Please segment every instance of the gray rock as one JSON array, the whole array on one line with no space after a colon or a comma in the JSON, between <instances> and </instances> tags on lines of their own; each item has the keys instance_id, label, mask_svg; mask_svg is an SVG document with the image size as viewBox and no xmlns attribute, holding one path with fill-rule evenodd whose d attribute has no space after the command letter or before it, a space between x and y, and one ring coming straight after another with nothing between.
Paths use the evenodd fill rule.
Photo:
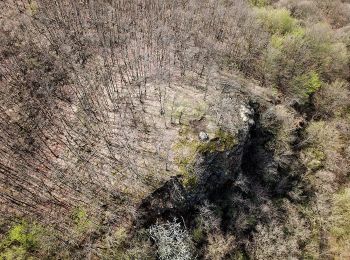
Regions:
<instances>
[{"instance_id":1,"label":"gray rock","mask_svg":"<svg viewBox=\"0 0 350 260\"><path fill-rule=\"evenodd\" d=\"M201 141L205 141L209 140L209 138L208 134L202 131L201 131L198 136Z\"/></svg>"}]
</instances>

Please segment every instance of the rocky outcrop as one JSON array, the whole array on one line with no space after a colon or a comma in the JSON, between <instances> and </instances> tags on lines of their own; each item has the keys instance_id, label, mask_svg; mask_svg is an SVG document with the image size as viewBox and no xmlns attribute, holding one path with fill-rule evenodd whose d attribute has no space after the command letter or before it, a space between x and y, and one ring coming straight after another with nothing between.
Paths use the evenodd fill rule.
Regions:
<instances>
[{"instance_id":1,"label":"rocky outcrop","mask_svg":"<svg viewBox=\"0 0 350 260\"><path fill-rule=\"evenodd\" d=\"M272 213L267 210L270 198L274 196L278 198L289 195L298 180L292 172L304 170L300 167L297 153L290 149L287 154L280 153L270 145L278 142L276 129L279 125L277 112L270 110L271 104L263 99L242 91L243 89L224 84L219 101L208 110L208 118L218 115L217 124L226 137L208 134L209 138L199 138L199 142L203 143L198 150L195 161L191 167L196 180L195 184L189 187L183 184L181 175L174 177L146 198L139 207L136 221L136 225L146 227L158 220L168 220L173 218L184 219L191 226L200 206L208 202L216 207L222 223L222 230L233 230L237 233L246 234L260 221L264 221ZM291 132L291 141L295 142L297 132ZM230 137L231 144L226 146L227 136ZM207 133L204 126L201 132Z\"/></svg>"}]
</instances>

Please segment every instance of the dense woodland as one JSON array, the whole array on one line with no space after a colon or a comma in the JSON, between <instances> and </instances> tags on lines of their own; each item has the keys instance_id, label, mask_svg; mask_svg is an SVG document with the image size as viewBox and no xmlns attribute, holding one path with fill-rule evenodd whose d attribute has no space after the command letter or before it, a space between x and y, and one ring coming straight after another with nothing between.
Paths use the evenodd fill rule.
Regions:
<instances>
[{"instance_id":1,"label":"dense woodland","mask_svg":"<svg viewBox=\"0 0 350 260\"><path fill-rule=\"evenodd\" d=\"M2 0L0 16L0 259L227 259L350 259L350 0ZM139 225L139 207L146 198L174 176L182 176L184 189L190 189L195 180L188 169L201 154L220 153L237 145L231 136L220 130L215 133L220 145L213 148L192 143L186 158L180 158L179 151L189 144L181 140L174 144L178 135L186 139L191 125L205 117L208 106L215 107L219 101L214 85L224 82L238 82L243 93L249 92L253 85L267 108L255 116L261 129L251 134L249 148L243 157L243 170L249 191L233 191L218 200L198 202L192 216L164 219L153 219L150 225ZM249 167L249 161L255 161L262 145L278 165L279 174L259 174L257 167ZM216 113L218 118L225 117L224 112Z\"/></svg>"}]
</instances>

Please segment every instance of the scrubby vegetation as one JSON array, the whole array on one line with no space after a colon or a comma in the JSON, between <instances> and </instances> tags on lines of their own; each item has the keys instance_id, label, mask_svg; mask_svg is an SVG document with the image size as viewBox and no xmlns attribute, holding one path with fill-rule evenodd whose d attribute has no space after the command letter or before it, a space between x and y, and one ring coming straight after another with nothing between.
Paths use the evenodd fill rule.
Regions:
<instances>
[{"instance_id":1,"label":"scrubby vegetation","mask_svg":"<svg viewBox=\"0 0 350 260\"><path fill-rule=\"evenodd\" d=\"M346 0L191 0L185 1L91 0L87 1L65 0L5 0L0 3L0 192L0 259L295 259L350 259L350 181L350 2ZM146 205L154 217L146 220L139 216L140 205ZM169 194L164 191L169 180L175 176L181 180ZM154 194L158 196L156 202L146 203Z\"/></svg>"}]
</instances>

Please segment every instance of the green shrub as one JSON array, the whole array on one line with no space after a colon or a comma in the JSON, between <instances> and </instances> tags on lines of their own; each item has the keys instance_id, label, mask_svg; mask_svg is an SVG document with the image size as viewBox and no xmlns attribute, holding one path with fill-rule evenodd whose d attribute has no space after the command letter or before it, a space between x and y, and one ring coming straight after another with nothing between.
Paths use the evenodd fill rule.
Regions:
<instances>
[{"instance_id":1,"label":"green shrub","mask_svg":"<svg viewBox=\"0 0 350 260\"><path fill-rule=\"evenodd\" d=\"M285 94L292 94L291 81L297 76L305 73L305 64L311 64L311 59L307 52L307 44L305 40L305 30L301 29L297 29L285 35L276 34L272 35L269 46L264 56L265 72L266 78L270 86L274 86Z\"/></svg>"},{"instance_id":2,"label":"green shrub","mask_svg":"<svg viewBox=\"0 0 350 260\"><path fill-rule=\"evenodd\" d=\"M350 221L349 223L350 215L350 188L347 188L342 191L334 196L334 201L333 216L332 218L334 225L331 230L333 235L338 239L344 241L348 240L349 242L350 240Z\"/></svg>"},{"instance_id":3,"label":"green shrub","mask_svg":"<svg viewBox=\"0 0 350 260\"><path fill-rule=\"evenodd\" d=\"M307 139L313 146L317 147L326 153L330 153L338 152L342 150L345 144L340 133L338 128L337 128L336 124L332 124L332 122L324 121L312 121L308 126L306 130L307 135Z\"/></svg>"},{"instance_id":4,"label":"green shrub","mask_svg":"<svg viewBox=\"0 0 350 260\"><path fill-rule=\"evenodd\" d=\"M307 136L305 137L309 146L316 149L320 151L325 154L325 159L322 163L324 168L329 171L333 172L337 177L342 178L346 177L348 175L349 163L348 159L350 154L349 151L349 124L345 119L339 118L341 119L334 119L331 121L311 121L306 129Z\"/></svg>"},{"instance_id":5,"label":"green shrub","mask_svg":"<svg viewBox=\"0 0 350 260\"><path fill-rule=\"evenodd\" d=\"M24 221L11 227L6 236L0 243L0 259L25 259L29 257L30 253L36 250L40 247L41 237L43 234L43 228L36 224L30 224Z\"/></svg>"},{"instance_id":6,"label":"green shrub","mask_svg":"<svg viewBox=\"0 0 350 260\"><path fill-rule=\"evenodd\" d=\"M75 226L76 230L80 233L83 233L87 231L92 228L93 224L91 220L89 218L87 213L85 209L81 208L78 208L74 210L73 215L72 217L75 224Z\"/></svg>"},{"instance_id":7,"label":"green shrub","mask_svg":"<svg viewBox=\"0 0 350 260\"><path fill-rule=\"evenodd\" d=\"M203 228L200 226L197 227L193 230L192 235L194 242L198 243L202 241L203 241L203 240L205 236L205 234Z\"/></svg>"},{"instance_id":8,"label":"green shrub","mask_svg":"<svg viewBox=\"0 0 350 260\"><path fill-rule=\"evenodd\" d=\"M349 56L347 51L346 46L343 42L337 40L334 33L331 28L328 24L321 23L317 23L306 29L305 39L307 51L310 58L309 64L319 73L321 77L327 81L333 81L337 79L345 79L348 74L349 65L348 67Z\"/></svg>"},{"instance_id":9,"label":"green shrub","mask_svg":"<svg viewBox=\"0 0 350 260\"><path fill-rule=\"evenodd\" d=\"M20 246L13 246L11 247L2 249L5 250L1 253L0 254L0 259L3 260L17 260L28 259L28 254L25 248L24 248Z\"/></svg>"},{"instance_id":10,"label":"green shrub","mask_svg":"<svg viewBox=\"0 0 350 260\"><path fill-rule=\"evenodd\" d=\"M321 88L322 84L318 74L316 72L312 71L295 77L292 81L292 85L294 89L294 91L293 91L296 95L302 99L306 100L310 95L314 93Z\"/></svg>"},{"instance_id":11,"label":"green shrub","mask_svg":"<svg viewBox=\"0 0 350 260\"><path fill-rule=\"evenodd\" d=\"M297 26L291 31L287 34L283 35L279 34L273 34L271 37L270 43L272 47L278 49L282 49L284 45L284 44L288 44L288 38L292 38L293 40L302 41L303 37L304 37L306 32L305 29L299 26Z\"/></svg>"},{"instance_id":12,"label":"green shrub","mask_svg":"<svg viewBox=\"0 0 350 260\"><path fill-rule=\"evenodd\" d=\"M12 227L9 232L9 236L8 237L10 242L16 242L22 245L26 248L29 249L34 247L37 243L37 230L29 227L28 224L24 223L23 224L19 224Z\"/></svg>"},{"instance_id":13,"label":"green shrub","mask_svg":"<svg viewBox=\"0 0 350 260\"><path fill-rule=\"evenodd\" d=\"M334 33L329 26L319 23L307 28L303 28L298 25L284 34L276 33L271 36L269 48L267 49L264 60L265 68L265 74L268 84L272 86L276 86L279 90L288 96L300 98L302 101L306 101L310 95L320 89L322 82L330 82L339 79L346 79L349 68L348 63L349 59L349 55L344 43L336 40Z\"/></svg>"},{"instance_id":14,"label":"green shrub","mask_svg":"<svg viewBox=\"0 0 350 260\"><path fill-rule=\"evenodd\" d=\"M258 16L268 31L273 34L278 34L283 35L291 32L298 26L298 22L295 18L291 17L290 13L287 9L281 8L283 9L261 8L257 10Z\"/></svg>"}]
</instances>

